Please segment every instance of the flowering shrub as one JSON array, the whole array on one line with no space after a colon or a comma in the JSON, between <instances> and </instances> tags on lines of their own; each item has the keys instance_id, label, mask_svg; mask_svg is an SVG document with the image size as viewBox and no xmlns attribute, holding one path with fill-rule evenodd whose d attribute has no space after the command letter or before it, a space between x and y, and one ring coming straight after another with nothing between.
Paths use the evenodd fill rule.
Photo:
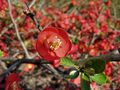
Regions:
<instances>
[{"instance_id":1,"label":"flowering shrub","mask_svg":"<svg viewBox=\"0 0 120 90\"><path fill-rule=\"evenodd\" d=\"M119 54L113 54L113 51L118 49L120 46L120 21L118 17L120 13L116 11L119 10L119 0L58 0L14 0L10 2L10 0L0 0L0 73L1 73L0 77L4 76L7 78L0 78L0 90L4 85L4 81L6 81L6 90L11 90L12 88L20 90L25 87L25 90L33 89L48 90L85 90L91 88L95 90L101 88L106 90L113 89L119 90L120 86L120 80L119 73L120 75L119 63L113 63L109 61L118 61ZM14 73L8 73L13 71L19 72L22 78L21 79L26 85L20 84L21 88L19 87L18 83L20 78ZM103 86L97 87L98 84L104 84ZM39 31L42 26L43 30ZM64 82L64 80L68 82Z\"/></svg>"}]
</instances>

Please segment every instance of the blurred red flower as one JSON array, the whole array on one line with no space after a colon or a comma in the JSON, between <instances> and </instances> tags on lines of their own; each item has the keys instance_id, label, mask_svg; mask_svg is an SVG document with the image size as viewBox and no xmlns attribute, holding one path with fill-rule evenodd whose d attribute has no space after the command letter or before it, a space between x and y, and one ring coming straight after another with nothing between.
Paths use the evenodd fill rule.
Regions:
<instances>
[{"instance_id":1,"label":"blurred red flower","mask_svg":"<svg viewBox=\"0 0 120 90\"><path fill-rule=\"evenodd\" d=\"M7 9L7 4L6 0L0 0L0 11L5 10L6 7Z\"/></svg>"},{"instance_id":2,"label":"blurred red flower","mask_svg":"<svg viewBox=\"0 0 120 90\"><path fill-rule=\"evenodd\" d=\"M54 61L60 59L62 57L66 56L71 48L71 46L72 46L68 36L67 34L63 29L52 27L48 26L50 27L45 28L44 30L39 33L37 42L36 43L36 49L41 57L46 60L50 62L54 63Z\"/></svg>"},{"instance_id":3,"label":"blurred red flower","mask_svg":"<svg viewBox=\"0 0 120 90\"><path fill-rule=\"evenodd\" d=\"M6 90L21 90L20 86L19 85L20 78L19 78L18 74L14 73L12 73L6 78L5 89Z\"/></svg>"}]
</instances>

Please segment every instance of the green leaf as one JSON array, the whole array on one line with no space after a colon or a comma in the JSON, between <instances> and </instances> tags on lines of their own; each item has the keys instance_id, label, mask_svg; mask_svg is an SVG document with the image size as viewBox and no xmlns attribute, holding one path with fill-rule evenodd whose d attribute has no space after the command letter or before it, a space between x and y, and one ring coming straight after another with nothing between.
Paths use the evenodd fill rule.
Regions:
<instances>
[{"instance_id":1,"label":"green leaf","mask_svg":"<svg viewBox=\"0 0 120 90\"><path fill-rule=\"evenodd\" d=\"M69 74L68 78L73 79L77 78L79 75L79 71L77 70L72 70Z\"/></svg>"},{"instance_id":2,"label":"green leaf","mask_svg":"<svg viewBox=\"0 0 120 90\"><path fill-rule=\"evenodd\" d=\"M76 67L75 62L68 58L69 57L63 57L65 58L61 58L60 63L61 65L71 67Z\"/></svg>"},{"instance_id":3,"label":"green leaf","mask_svg":"<svg viewBox=\"0 0 120 90\"><path fill-rule=\"evenodd\" d=\"M95 70L92 68L86 68L83 70L85 74L90 75L94 75L95 74Z\"/></svg>"},{"instance_id":4,"label":"green leaf","mask_svg":"<svg viewBox=\"0 0 120 90\"><path fill-rule=\"evenodd\" d=\"M87 81L90 81L89 76L83 73L82 76L83 79Z\"/></svg>"},{"instance_id":5,"label":"green leaf","mask_svg":"<svg viewBox=\"0 0 120 90\"><path fill-rule=\"evenodd\" d=\"M96 59L88 61L85 66L87 68L93 68L95 72L95 74L102 73L104 71L106 63L105 64L105 60L102 60L98 58L96 58Z\"/></svg>"},{"instance_id":6,"label":"green leaf","mask_svg":"<svg viewBox=\"0 0 120 90\"><path fill-rule=\"evenodd\" d=\"M106 83L107 79L105 74L101 73L99 74L95 74L94 76L90 76L92 77L90 78L98 84L102 84Z\"/></svg>"},{"instance_id":7,"label":"green leaf","mask_svg":"<svg viewBox=\"0 0 120 90\"><path fill-rule=\"evenodd\" d=\"M90 85L90 81L86 81L85 78L84 80L82 76L81 79L81 90L91 90Z\"/></svg>"},{"instance_id":8,"label":"green leaf","mask_svg":"<svg viewBox=\"0 0 120 90\"><path fill-rule=\"evenodd\" d=\"M3 53L0 49L0 57L4 56L3 55Z\"/></svg>"}]
</instances>

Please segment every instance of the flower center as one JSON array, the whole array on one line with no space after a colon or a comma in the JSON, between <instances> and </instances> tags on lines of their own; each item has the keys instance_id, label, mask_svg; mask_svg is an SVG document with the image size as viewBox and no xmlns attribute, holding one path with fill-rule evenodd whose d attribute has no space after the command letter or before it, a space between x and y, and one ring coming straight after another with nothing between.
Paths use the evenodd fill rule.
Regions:
<instances>
[{"instance_id":1,"label":"flower center","mask_svg":"<svg viewBox=\"0 0 120 90\"><path fill-rule=\"evenodd\" d=\"M62 42L57 36L56 36L54 41L48 44L50 44L50 50L54 50L52 51L56 50L61 46Z\"/></svg>"}]
</instances>

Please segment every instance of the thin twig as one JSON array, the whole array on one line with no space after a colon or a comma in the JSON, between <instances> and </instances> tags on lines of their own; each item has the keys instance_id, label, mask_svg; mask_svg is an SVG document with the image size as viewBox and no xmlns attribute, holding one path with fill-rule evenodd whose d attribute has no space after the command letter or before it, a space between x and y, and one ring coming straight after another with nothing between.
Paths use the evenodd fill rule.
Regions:
<instances>
[{"instance_id":1,"label":"thin twig","mask_svg":"<svg viewBox=\"0 0 120 90\"><path fill-rule=\"evenodd\" d=\"M17 36L17 37L20 42L20 43L24 50L27 57L30 58L30 56L27 50L27 49L24 44L20 36L18 29L18 27L15 20L14 19L12 13L12 9L11 2L12 1L8 0L9 12L11 19L14 25Z\"/></svg>"},{"instance_id":2,"label":"thin twig","mask_svg":"<svg viewBox=\"0 0 120 90\"><path fill-rule=\"evenodd\" d=\"M24 15L25 13L27 17L28 15L33 21L36 27L39 31L43 30L43 29L39 24L38 20L36 18L34 13L32 13L27 3L25 3L27 7L28 11L29 12L24 11Z\"/></svg>"},{"instance_id":3,"label":"thin twig","mask_svg":"<svg viewBox=\"0 0 120 90\"><path fill-rule=\"evenodd\" d=\"M37 65L48 64L50 62L41 61L41 60L27 59L19 59L14 61L13 61L10 67L5 71L3 71L5 72L1 74L0 77L6 76L6 74L8 74L10 72L16 67L24 63L31 63Z\"/></svg>"},{"instance_id":4,"label":"thin twig","mask_svg":"<svg viewBox=\"0 0 120 90\"><path fill-rule=\"evenodd\" d=\"M36 0L32 0L31 4L28 6L30 8L35 4Z\"/></svg>"}]
</instances>

